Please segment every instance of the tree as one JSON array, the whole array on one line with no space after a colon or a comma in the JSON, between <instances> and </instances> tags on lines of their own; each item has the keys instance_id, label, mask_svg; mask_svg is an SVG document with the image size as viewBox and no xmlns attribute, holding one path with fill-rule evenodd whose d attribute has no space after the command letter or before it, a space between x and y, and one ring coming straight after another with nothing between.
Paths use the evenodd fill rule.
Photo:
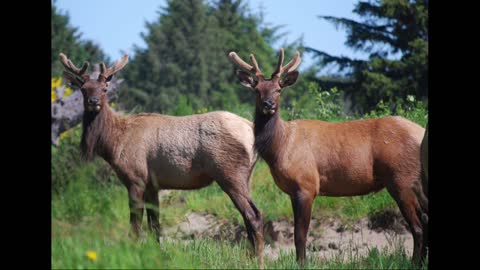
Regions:
<instances>
[{"instance_id":1,"label":"tree","mask_svg":"<svg viewBox=\"0 0 480 270\"><path fill-rule=\"evenodd\" d=\"M346 79L333 81L329 78L317 78L321 85L336 86L345 91L355 105L354 109L361 112L372 109L380 100L394 104L403 101L410 94L420 99L427 97L428 83L428 74L427 70L428 56L428 0L370 0L368 1L359 1L353 11L363 18L360 22L348 19L329 16L319 16L319 18L329 21L338 27L344 27L347 31L347 38L346 45L355 50L359 50L369 53L369 59L365 61L330 55L311 47L306 48L306 52L312 52L319 60L322 65L335 64L341 72L346 72ZM394 54L401 55L397 60Z\"/></svg>"},{"instance_id":2,"label":"tree","mask_svg":"<svg viewBox=\"0 0 480 270\"><path fill-rule=\"evenodd\" d=\"M247 13L247 8L241 0L220 0L207 5L203 0L191 0L187 1L169 0L165 8L160 11L158 21L151 23L147 23L147 34L141 34L147 45L146 49L135 48L135 56L130 63L129 69L125 70L126 88L121 94L122 105L129 109L141 106L143 111L154 111L164 113L170 113L182 111L178 106L192 105L194 111L204 108L212 108L229 109L243 101L251 102L248 91L240 87L234 73L236 68L229 60L228 53L233 50L245 55L254 51L259 61L265 60L264 65L272 63L272 69L275 62L272 58L274 54L267 39L275 34L275 29L271 30L266 28L262 28L260 18Z\"/></svg>"},{"instance_id":3,"label":"tree","mask_svg":"<svg viewBox=\"0 0 480 270\"><path fill-rule=\"evenodd\" d=\"M109 63L108 59L98 45L95 44L91 41L81 41L81 34L77 28L70 25L68 14L61 14L57 9L53 1L52 6L51 21L52 33L51 37L52 41L51 55L52 59L52 77L60 77L64 69L59 60L59 53L62 52L68 56L74 64L79 65L85 61L88 61L92 63L103 61Z\"/></svg>"}]
</instances>

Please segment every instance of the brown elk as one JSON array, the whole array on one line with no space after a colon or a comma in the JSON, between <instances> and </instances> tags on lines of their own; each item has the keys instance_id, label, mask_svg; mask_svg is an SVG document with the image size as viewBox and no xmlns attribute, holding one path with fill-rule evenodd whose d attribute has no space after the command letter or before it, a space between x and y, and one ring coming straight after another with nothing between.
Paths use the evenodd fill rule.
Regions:
<instances>
[{"instance_id":1,"label":"brown elk","mask_svg":"<svg viewBox=\"0 0 480 270\"><path fill-rule=\"evenodd\" d=\"M83 133L81 139L81 149L86 158L91 159L97 154L109 163L128 190L130 213L130 222L135 235L139 236L145 205L149 228L156 233L157 239L160 233L158 190L163 189L179 189L184 190L197 189L210 185L214 180L227 193L244 219L248 237L257 253L260 266L263 267L263 224L262 215L253 202L250 193L250 181L257 157L254 145L253 123L232 113L220 111L181 117L148 113L126 116L113 112L109 106L106 95L108 81L128 63L128 55L123 56L120 62L115 62L109 69L101 62L99 78L91 78L86 74L88 62L78 69L64 54L60 54L60 61L69 72L64 71L64 76L71 84L80 88L84 98Z\"/></svg>"},{"instance_id":2,"label":"brown elk","mask_svg":"<svg viewBox=\"0 0 480 270\"><path fill-rule=\"evenodd\" d=\"M428 122L427 124L425 134L422 141L420 150L421 154L420 158L421 160L421 183L423 194L421 191L419 195L421 197L420 201L424 211L424 213L422 216L422 220L424 228L425 236L424 244L425 248L428 246L428 213L429 215L428 208Z\"/></svg>"},{"instance_id":3,"label":"brown elk","mask_svg":"<svg viewBox=\"0 0 480 270\"><path fill-rule=\"evenodd\" d=\"M422 186L424 194L428 197L428 122L427 124L424 137L421 144L421 174Z\"/></svg>"},{"instance_id":4,"label":"brown elk","mask_svg":"<svg viewBox=\"0 0 480 270\"><path fill-rule=\"evenodd\" d=\"M251 65L242 60L235 52L228 53L232 60L247 72L240 70L237 74L241 84L253 90L256 95L256 106L254 120L255 146L259 154L268 164L275 182L278 187L290 196L294 214L294 236L297 260L303 266L306 253L306 238L310 220L313 200L317 196L349 196L362 195L379 191L385 187L397 203L412 232L414 239L413 261L423 258L423 234L420 220L421 208L411 187L413 181L418 181L420 170L420 145L424 129L418 125L401 117L388 117L339 123L311 120L282 121L280 117L280 97L282 89L292 85L296 82L299 72L294 70L299 66L301 60L298 51L290 62L283 67L284 52L281 48L277 66L270 79L266 79L260 69L254 55L250 54Z\"/></svg>"},{"instance_id":5,"label":"brown elk","mask_svg":"<svg viewBox=\"0 0 480 270\"><path fill-rule=\"evenodd\" d=\"M424 234L424 248L428 248L428 223L429 215L428 207L429 203L428 196L428 122L427 124L424 136L420 148L421 172L421 182L415 181L412 187L422 208L423 214L422 212L421 218Z\"/></svg>"}]
</instances>

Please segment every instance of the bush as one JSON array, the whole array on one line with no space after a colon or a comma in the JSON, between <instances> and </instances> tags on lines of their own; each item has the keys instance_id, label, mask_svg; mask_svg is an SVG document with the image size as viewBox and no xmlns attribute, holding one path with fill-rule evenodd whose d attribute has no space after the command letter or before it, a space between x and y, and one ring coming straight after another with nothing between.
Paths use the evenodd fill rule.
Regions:
<instances>
[{"instance_id":1,"label":"bush","mask_svg":"<svg viewBox=\"0 0 480 270\"><path fill-rule=\"evenodd\" d=\"M314 82L310 82L307 86L307 94L302 96L298 101L291 101L291 107L287 107L285 111L282 115L283 118L287 120L302 119L313 119L327 121L343 121L351 118L345 114L343 108L343 92L334 87L329 90L322 90L318 84Z\"/></svg>"},{"instance_id":2,"label":"bush","mask_svg":"<svg viewBox=\"0 0 480 270\"><path fill-rule=\"evenodd\" d=\"M428 111L426 102L416 100L414 96L407 96L406 100L397 99L395 103L384 103L382 99L377 105L375 109L366 114L361 117L363 119L375 118L393 115L401 116L414 122L424 127L425 127L428 120ZM394 107L394 110L390 109Z\"/></svg>"},{"instance_id":3,"label":"bush","mask_svg":"<svg viewBox=\"0 0 480 270\"><path fill-rule=\"evenodd\" d=\"M52 182L51 184L52 192L61 193L65 191L70 182L77 181L95 182L100 184L113 183L119 183L116 175L109 165L103 160L98 158L88 163L81 159L80 143L82 130L80 124L74 128L67 131L61 134L58 147L51 146L52 158L52 164L51 168Z\"/></svg>"}]
</instances>

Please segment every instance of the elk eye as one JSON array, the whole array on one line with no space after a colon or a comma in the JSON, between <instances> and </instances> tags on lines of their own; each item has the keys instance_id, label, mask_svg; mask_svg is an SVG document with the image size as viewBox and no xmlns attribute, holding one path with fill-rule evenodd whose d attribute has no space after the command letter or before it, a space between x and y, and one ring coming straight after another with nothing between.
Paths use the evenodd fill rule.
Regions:
<instances>
[{"instance_id":1,"label":"elk eye","mask_svg":"<svg viewBox=\"0 0 480 270\"><path fill-rule=\"evenodd\" d=\"M107 88L106 88L102 90L105 92L107 92Z\"/></svg>"}]
</instances>

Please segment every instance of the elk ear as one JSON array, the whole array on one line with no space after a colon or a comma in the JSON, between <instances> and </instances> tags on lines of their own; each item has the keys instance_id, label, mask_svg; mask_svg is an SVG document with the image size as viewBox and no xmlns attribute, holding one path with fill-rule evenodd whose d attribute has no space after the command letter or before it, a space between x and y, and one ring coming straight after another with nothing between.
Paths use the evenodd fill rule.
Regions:
<instances>
[{"instance_id":1,"label":"elk ear","mask_svg":"<svg viewBox=\"0 0 480 270\"><path fill-rule=\"evenodd\" d=\"M239 80L242 85L253 90L256 84L254 80L250 75L250 74L241 70L238 70L237 72L237 76Z\"/></svg>"},{"instance_id":2,"label":"elk ear","mask_svg":"<svg viewBox=\"0 0 480 270\"><path fill-rule=\"evenodd\" d=\"M280 86L283 88L293 85L297 81L299 74L299 72L297 71L293 71L288 73L287 73L283 79L279 82Z\"/></svg>"},{"instance_id":3,"label":"elk ear","mask_svg":"<svg viewBox=\"0 0 480 270\"><path fill-rule=\"evenodd\" d=\"M73 86L80 88L83 85L84 81L71 73L66 71L63 71L63 77L67 82Z\"/></svg>"}]
</instances>

